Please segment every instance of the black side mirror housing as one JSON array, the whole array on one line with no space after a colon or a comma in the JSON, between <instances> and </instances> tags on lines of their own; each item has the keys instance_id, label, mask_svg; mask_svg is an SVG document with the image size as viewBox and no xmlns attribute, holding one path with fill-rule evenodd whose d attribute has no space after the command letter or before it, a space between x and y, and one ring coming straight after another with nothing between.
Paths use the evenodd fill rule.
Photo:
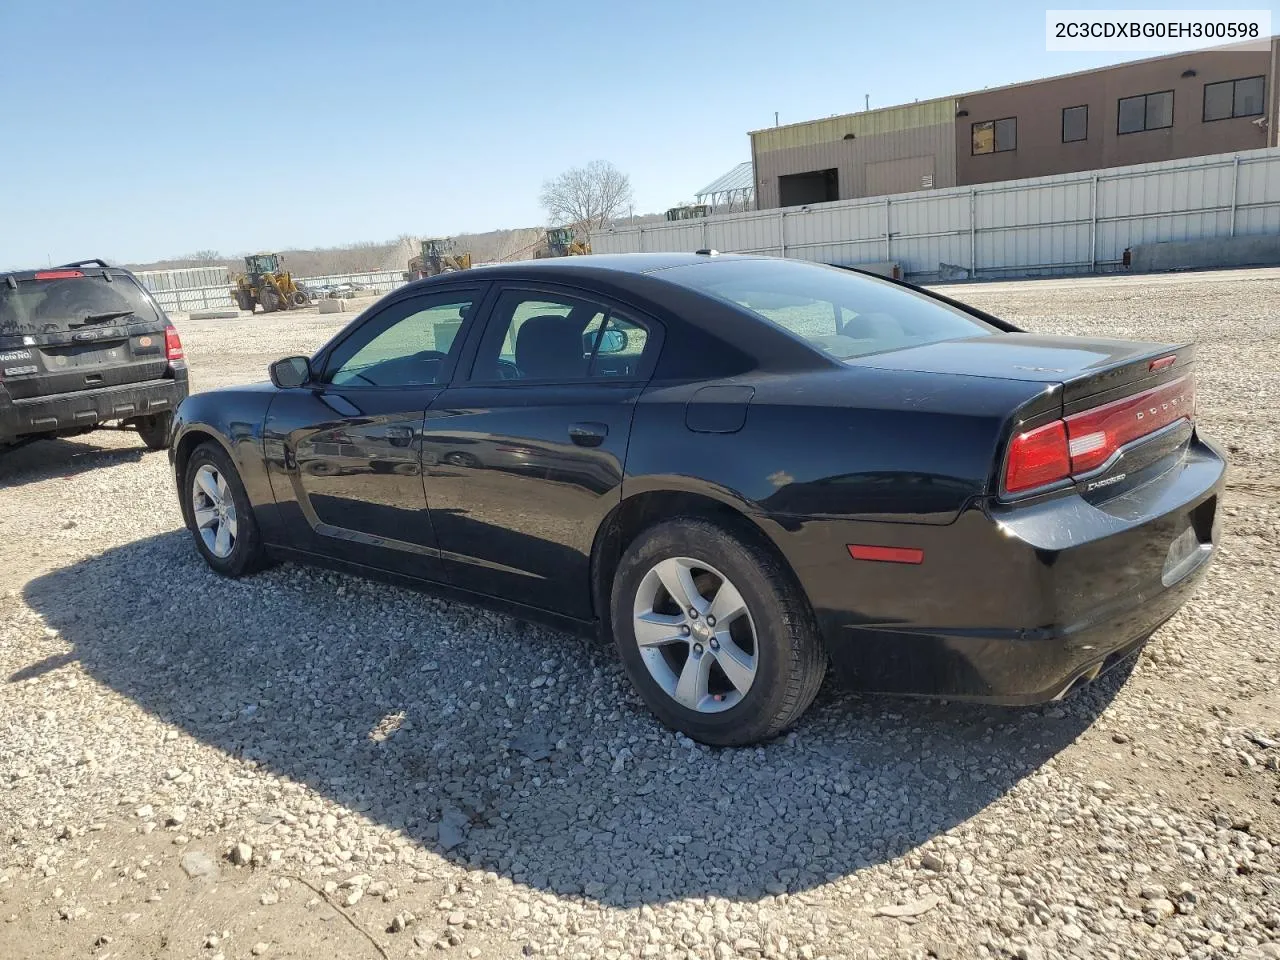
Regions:
<instances>
[{"instance_id":1,"label":"black side mirror housing","mask_svg":"<svg viewBox=\"0 0 1280 960\"><path fill-rule=\"evenodd\" d=\"M287 389L301 387L311 380L311 371L309 359L303 356L295 356L279 360L271 364L269 368L270 379L274 386L280 389Z\"/></svg>"}]
</instances>

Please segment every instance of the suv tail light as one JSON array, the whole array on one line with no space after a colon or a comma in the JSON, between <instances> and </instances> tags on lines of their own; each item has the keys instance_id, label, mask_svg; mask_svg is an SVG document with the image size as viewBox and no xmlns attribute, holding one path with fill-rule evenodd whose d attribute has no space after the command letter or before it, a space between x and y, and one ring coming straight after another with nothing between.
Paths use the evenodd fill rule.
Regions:
<instances>
[{"instance_id":1,"label":"suv tail light","mask_svg":"<svg viewBox=\"0 0 1280 960\"><path fill-rule=\"evenodd\" d=\"M1020 493L1091 471L1105 464L1121 447L1181 420L1194 420L1194 376L1188 375L1134 395L1083 411L1015 436L1011 441L1006 461L1004 488L1007 493Z\"/></svg>"},{"instance_id":2,"label":"suv tail light","mask_svg":"<svg viewBox=\"0 0 1280 960\"><path fill-rule=\"evenodd\" d=\"M183 360L185 355L178 331L171 325L165 327L165 336L166 356L169 361Z\"/></svg>"}]
</instances>

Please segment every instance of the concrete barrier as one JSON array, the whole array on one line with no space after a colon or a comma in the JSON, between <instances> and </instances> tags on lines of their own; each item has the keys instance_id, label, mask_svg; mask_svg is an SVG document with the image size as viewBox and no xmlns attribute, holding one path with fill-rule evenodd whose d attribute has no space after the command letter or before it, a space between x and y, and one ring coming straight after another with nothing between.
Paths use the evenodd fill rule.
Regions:
<instances>
[{"instance_id":1,"label":"concrete barrier","mask_svg":"<svg viewBox=\"0 0 1280 960\"><path fill-rule=\"evenodd\" d=\"M1280 265L1280 236L1245 236L1241 237L1167 242L1136 245L1131 249L1131 269L1136 272L1155 272L1194 269Z\"/></svg>"},{"instance_id":2,"label":"concrete barrier","mask_svg":"<svg viewBox=\"0 0 1280 960\"><path fill-rule=\"evenodd\" d=\"M317 311L321 314L329 314L345 312L347 308L345 301L338 299L326 299L319 302Z\"/></svg>"},{"instance_id":3,"label":"concrete barrier","mask_svg":"<svg viewBox=\"0 0 1280 960\"><path fill-rule=\"evenodd\" d=\"M901 265L895 261L886 261L884 262L872 262L841 265L893 279L902 279Z\"/></svg>"},{"instance_id":4,"label":"concrete barrier","mask_svg":"<svg viewBox=\"0 0 1280 960\"><path fill-rule=\"evenodd\" d=\"M211 309L209 310L199 310L188 313L188 319L193 320L224 319L239 319L242 313L237 309Z\"/></svg>"}]
</instances>

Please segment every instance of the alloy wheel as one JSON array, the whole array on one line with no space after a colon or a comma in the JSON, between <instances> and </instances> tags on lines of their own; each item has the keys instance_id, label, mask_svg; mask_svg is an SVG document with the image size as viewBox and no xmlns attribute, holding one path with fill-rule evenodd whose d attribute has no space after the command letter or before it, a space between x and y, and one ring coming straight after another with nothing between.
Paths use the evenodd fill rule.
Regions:
<instances>
[{"instance_id":1,"label":"alloy wheel","mask_svg":"<svg viewBox=\"0 0 1280 960\"><path fill-rule=\"evenodd\" d=\"M202 464L196 472L192 482L191 506L196 528L208 551L217 559L226 559L233 552L238 532L235 503L225 478L215 467L209 464Z\"/></svg>"},{"instance_id":2,"label":"alloy wheel","mask_svg":"<svg viewBox=\"0 0 1280 960\"><path fill-rule=\"evenodd\" d=\"M702 560L676 556L656 563L645 575L636 593L633 611L634 633L644 664L661 689L681 706L702 713L718 713L736 706L749 691L756 677L759 651L754 623L739 590L720 572Z\"/></svg>"}]
</instances>

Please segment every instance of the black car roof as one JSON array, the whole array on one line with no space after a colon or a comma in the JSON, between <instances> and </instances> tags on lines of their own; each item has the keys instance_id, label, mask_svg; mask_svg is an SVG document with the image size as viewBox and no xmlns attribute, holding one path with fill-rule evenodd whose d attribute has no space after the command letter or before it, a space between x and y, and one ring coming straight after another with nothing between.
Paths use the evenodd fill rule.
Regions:
<instances>
[{"instance_id":1,"label":"black car roof","mask_svg":"<svg viewBox=\"0 0 1280 960\"><path fill-rule=\"evenodd\" d=\"M727 376L754 371L779 373L835 367L839 363L794 335L728 303L693 288L661 278L666 269L725 260L757 260L761 257L669 252L570 256L479 266L462 273L452 272L413 282L400 291L484 281L553 281L622 300L662 321L666 331L656 376L669 379Z\"/></svg>"},{"instance_id":2,"label":"black car roof","mask_svg":"<svg viewBox=\"0 0 1280 960\"><path fill-rule=\"evenodd\" d=\"M747 372L788 373L806 370L843 369L844 365L801 337L746 310L663 273L671 269L735 261L777 262L822 266L827 265L755 255L666 252L558 257L479 266L464 272L451 272L411 283L400 292L490 281L556 282L616 298L663 321L666 332L656 377L669 379L729 376ZM929 296L1006 330L1012 327L975 309L923 290ZM841 268L865 275L868 282L911 286L900 281L870 276L855 268Z\"/></svg>"},{"instance_id":3,"label":"black car roof","mask_svg":"<svg viewBox=\"0 0 1280 960\"><path fill-rule=\"evenodd\" d=\"M478 264L473 269L482 271L485 276L503 275L508 271L521 274L526 270L547 271L562 276L573 275L586 271L604 271L638 274L647 274L673 267L708 262L714 259L758 259L747 256L672 252L648 253L601 254L527 260L508 263Z\"/></svg>"}]
</instances>

